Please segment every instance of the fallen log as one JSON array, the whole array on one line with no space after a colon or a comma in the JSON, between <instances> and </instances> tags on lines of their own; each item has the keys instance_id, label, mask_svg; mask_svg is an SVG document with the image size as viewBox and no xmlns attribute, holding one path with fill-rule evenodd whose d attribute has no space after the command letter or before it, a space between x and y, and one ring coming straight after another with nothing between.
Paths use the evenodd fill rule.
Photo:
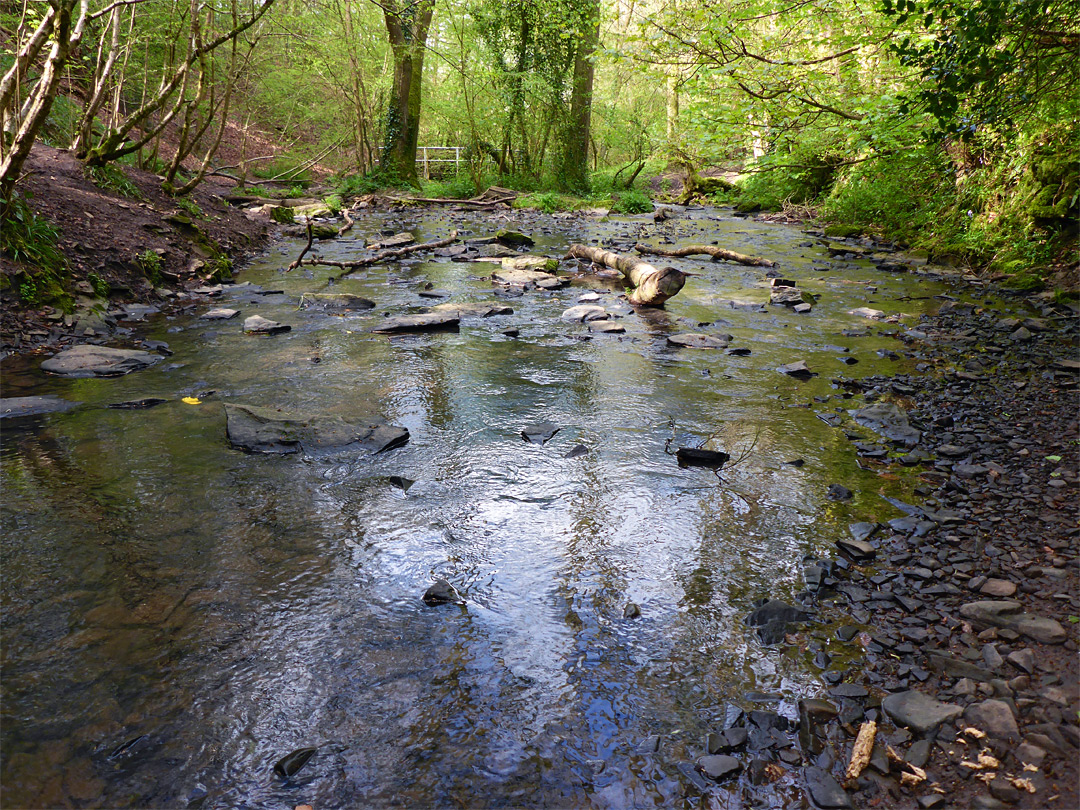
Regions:
<instances>
[{"instance_id":1,"label":"fallen log","mask_svg":"<svg viewBox=\"0 0 1080 810\"><path fill-rule=\"evenodd\" d=\"M447 238L419 244L413 244L401 248L384 250L378 252L371 256L351 261L334 261L316 257L304 260L303 256L311 246L310 239L308 244L297 259L286 269L290 271L302 265L336 267L347 271L335 278L342 278L355 270L388 260L399 258L417 251L435 249L448 246L458 240L458 233L455 229Z\"/></svg>"},{"instance_id":2,"label":"fallen log","mask_svg":"<svg viewBox=\"0 0 1080 810\"><path fill-rule=\"evenodd\" d=\"M684 286L687 275L674 268L658 268L638 258L620 255L609 251L574 243L569 249L566 258L587 259L597 264L613 268L619 271L634 288L629 297L629 303L639 306L660 307L670 298L677 294Z\"/></svg>"},{"instance_id":3,"label":"fallen log","mask_svg":"<svg viewBox=\"0 0 1080 810\"><path fill-rule=\"evenodd\" d=\"M692 245L682 248L668 249L642 244L637 244L634 249L642 254L657 255L667 257L683 257L695 255L710 255L713 261L722 260L734 261L741 264L754 266L773 267L775 262L762 258L750 256L709 245Z\"/></svg>"},{"instance_id":4,"label":"fallen log","mask_svg":"<svg viewBox=\"0 0 1080 810\"><path fill-rule=\"evenodd\" d=\"M468 199L441 198L405 197L385 197L389 202L410 203L441 204L454 204L470 206L481 208L487 208L510 202L519 195L517 191L491 186L484 193L476 197Z\"/></svg>"}]
</instances>

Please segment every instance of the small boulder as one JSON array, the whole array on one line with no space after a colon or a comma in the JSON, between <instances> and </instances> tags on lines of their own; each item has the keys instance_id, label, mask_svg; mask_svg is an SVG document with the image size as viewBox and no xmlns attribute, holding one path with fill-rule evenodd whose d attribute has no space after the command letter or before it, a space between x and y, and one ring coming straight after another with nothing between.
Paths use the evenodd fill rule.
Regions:
<instances>
[{"instance_id":1,"label":"small boulder","mask_svg":"<svg viewBox=\"0 0 1080 810\"><path fill-rule=\"evenodd\" d=\"M251 334L265 334L270 335L282 333L290 331L292 327L289 325L270 320L258 315L254 315L247 318L244 323L244 332Z\"/></svg>"},{"instance_id":2,"label":"small boulder","mask_svg":"<svg viewBox=\"0 0 1080 810\"><path fill-rule=\"evenodd\" d=\"M119 376L146 368L160 361L163 356L139 350L124 350L84 344L63 351L41 363L41 369L47 372L68 377L100 377Z\"/></svg>"},{"instance_id":3,"label":"small boulder","mask_svg":"<svg viewBox=\"0 0 1080 810\"><path fill-rule=\"evenodd\" d=\"M441 578L435 581L425 592L421 600L429 606L435 606L445 604L453 604L464 605L465 601L457 590L448 580Z\"/></svg>"},{"instance_id":4,"label":"small boulder","mask_svg":"<svg viewBox=\"0 0 1080 810\"><path fill-rule=\"evenodd\" d=\"M667 341L668 345L684 348L703 349L722 349L728 347L728 341L715 336L697 333L687 333L668 336Z\"/></svg>"},{"instance_id":5,"label":"small boulder","mask_svg":"<svg viewBox=\"0 0 1080 810\"><path fill-rule=\"evenodd\" d=\"M935 731L943 723L954 719L963 713L962 707L941 702L921 692L912 690L888 695L882 702L882 707L886 714L898 725L922 735L927 735Z\"/></svg>"},{"instance_id":6,"label":"small boulder","mask_svg":"<svg viewBox=\"0 0 1080 810\"><path fill-rule=\"evenodd\" d=\"M521 432L521 435L527 443L543 445L553 437L560 429L560 427L551 423L544 422L527 425Z\"/></svg>"},{"instance_id":7,"label":"small boulder","mask_svg":"<svg viewBox=\"0 0 1080 810\"><path fill-rule=\"evenodd\" d=\"M372 332L378 334L396 334L416 332L445 331L455 331L459 328L460 318L456 310L398 316L384 319Z\"/></svg>"}]
</instances>

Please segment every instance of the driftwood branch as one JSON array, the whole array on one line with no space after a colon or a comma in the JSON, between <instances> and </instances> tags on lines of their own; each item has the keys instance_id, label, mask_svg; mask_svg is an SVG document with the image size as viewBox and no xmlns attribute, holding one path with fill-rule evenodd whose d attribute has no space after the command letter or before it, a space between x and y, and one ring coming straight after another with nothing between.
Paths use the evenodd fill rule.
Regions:
<instances>
[{"instance_id":1,"label":"driftwood branch","mask_svg":"<svg viewBox=\"0 0 1080 810\"><path fill-rule=\"evenodd\" d=\"M574 243L569 249L566 258L587 259L595 263L619 270L631 285L635 288L629 297L630 304L642 306L660 307L670 298L679 292L685 284L687 274L670 267L660 269L638 258L622 255L596 248Z\"/></svg>"},{"instance_id":2,"label":"driftwood branch","mask_svg":"<svg viewBox=\"0 0 1080 810\"><path fill-rule=\"evenodd\" d=\"M336 267L346 271L336 278L344 277L354 270L369 266L384 261L395 259L418 251L435 249L448 246L458 240L458 233L455 229L447 238L419 244L413 244L401 248L382 250L368 257L346 262L323 259L317 257L306 260L302 259L311 243L309 235L309 244L300 255L287 269L291 270L302 265Z\"/></svg>"},{"instance_id":3,"label":"driftwood branch","mask_svg":"<svg viewBox=\"0 0 1080 810\"><path fill-rule=\"evenodd\" d=\"M290 271L301 265L304 256L310 251L313 243L313 223L309 220L306 227L307 233L307 243L295 261L288 266L287 270Z\"/></svg>"},{"instance_id":4,"label":"driftwood branch","mask_svg":"<svg viewBox=\"0 0 1080 810\"><path fill-rule=\"evenodd\" d=\"M655 255L667 257L683 257L695 255L710 255L714 261L723 259L746 265L769 267L774 267L774 262L763 258L750 256L709 245L695 245L674 249L666 249L637 243L635 250L642 254Z\"/></svg>"},{"instance_id":5,"label":"driftwood branch","mask_svg":"<svg viewBox=\"0 0 1080 810\"><path fill-rule=\"evenodd\" d=\"M340 237L352 229L354 222L350 215L350 207L346 207L340 211L344 220L344 224L339 229L337 235Z\"/></svg>"},{"instance_id":6,"label":"driftwood branch","mask_svg":"<svg viewBox=\"0 0 1080 810\"><path fill-rule=\"evenodd\" d=\"M861 724L852 752L851 759L845 774L845 781L851 782L859 777L871 759L877 728L875 721L869 721Z\"/></svg>"},{"instance_id":7,"label":"driftwood branch","mask_svg":"<svg viewBox=\"0 0 1080 810\"><path fill-rule=\"evenodd\" d=\"M486 208L508 203L518 196L518 192L500 187L492 186L478 196L470 199L436 198L410 197L386 197L389 202L439 204L452 204Z\"/></svg>"}]
</instances>

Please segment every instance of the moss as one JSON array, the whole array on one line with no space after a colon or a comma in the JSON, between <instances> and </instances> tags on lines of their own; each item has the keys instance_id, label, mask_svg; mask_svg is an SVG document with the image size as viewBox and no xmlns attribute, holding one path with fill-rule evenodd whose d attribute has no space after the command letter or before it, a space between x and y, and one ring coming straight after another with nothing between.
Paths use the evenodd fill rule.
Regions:
<instances>
[{"instance_id":1,"label":"moss","mask_svg":"<svg viewBox=\"0 0 1080 810\"><path fill-rule=\"evenodd\" d=\"M1029 271L1022 271L1012 276L1005 282L1005 286L1015 290L1026 292L1036 292L1045 289L1045 282L1040 276L1033 272Z\"/></svg>"},{"instance_id":2,"label":"moss","mask_svg":"<svg viewBox=\"0 0 1080 810\"><path fill-rule=\"evenodd\" d=\"M270 216L273 221L282 224L294 224L294 213L292 207L282 206L276 206L269 209Z\"/></svg>"},{"instance_id":3,"label":"moss","mask_svg":"<svg viewBox=\"0 0 1080 810\"><path fill-rule=\"evenodd\" d=\"M828 237L843 238L849 238L861 235L863 229L859 226L838 223L834 223L827 226L824 230L824 235Z\"/></svg>"}]
</instances>

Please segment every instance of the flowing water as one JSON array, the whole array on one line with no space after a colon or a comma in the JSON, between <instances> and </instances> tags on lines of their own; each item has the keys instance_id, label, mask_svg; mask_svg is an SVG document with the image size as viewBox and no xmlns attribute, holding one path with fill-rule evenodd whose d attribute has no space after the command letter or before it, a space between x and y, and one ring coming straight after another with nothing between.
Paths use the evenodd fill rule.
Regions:
<instances>
[{"instance_id":1,"label":"flowing water","mask_svg":"<svg viewBox=\"0 0 1080 810\"><path fill-rule=\"evenodd\" d=\"M669 262L697 273L663 311L624 314L625 335L597 335L559 318L591 286L616 310L618 291L595 280L512 299L513 314L463 321L459 331L389 338L368 331L385 315L428 304L417 293L428 281L460 301L495 301L487 265L419 257L370 269L331 286L378 302L376 311L338 316L296 308L300 293L323 289L332 271L322 267L282 272L304 242L286 239L243 271L243 282L212 303L242 310L236 321L199 320L210 303L137 325L138 335L167 341L174 354L152 368L114 379L61 380L16 357L4 362L4 395L53 394L88 404L78 411L5 422L2 447L2 783L4 807L445 807L693 807L700 799L679 767L701 756L705 734L723 727L730 706L764 705L792 717L797 699L821 692L821 674L806 643L764 647L742 620L760 597L795 600L804 554L828 554L850 521L894 516L876 494L893 485L855 467L849 439L818 417L855 407L830 380L905 369L876 352L902 346L886 333L903 328L847 314L858 305L918 315L945 286L830 258L822 246L794 228L739 220L709 208L664 229L682 243L705 241L770 258L820 299L812 314L732 309L729 298L766 301L763 269L685 259ZM408 445L374 456L348 451L278 457L244 454L225 439L224 401L353 418L376 412L411 432ZM407 226L421 240L442 237L451 226L480 237L507 223L431 210L411 215L371 215L348 237L318 248L326 258L350 258L365 237ZM646 220L599 221L535 216L518 224L538 238L534 253L561 255L571 241L629 245ZM669 347L665 336L686 331L727 332L749 356ZM674 447L704 444L735 457L723 472L677 466ZM427 607L419 597L438 576L455 583L468 604ZM290 324L292 332L270 338L242 334L242 318L255 313ZM309 745L318 752L290 781L271 770L282 755ZM562 428L545 446L523 442L522 428L544 420ZM769 788L776 806L803 801L791 774ZM776 367L803 358L819 376L804 382L779 374ZM113 410L99 406L145 396L169 400L150 410ZM825 499L831 482L858 492L849 504ZM623 618L629 603L640 605L640 618ZM861 362L846 367L839 345ZM578 443L590 453L563 458ZM415 480L405 492L390 477Z\"/></svg>"}]
</instances>

